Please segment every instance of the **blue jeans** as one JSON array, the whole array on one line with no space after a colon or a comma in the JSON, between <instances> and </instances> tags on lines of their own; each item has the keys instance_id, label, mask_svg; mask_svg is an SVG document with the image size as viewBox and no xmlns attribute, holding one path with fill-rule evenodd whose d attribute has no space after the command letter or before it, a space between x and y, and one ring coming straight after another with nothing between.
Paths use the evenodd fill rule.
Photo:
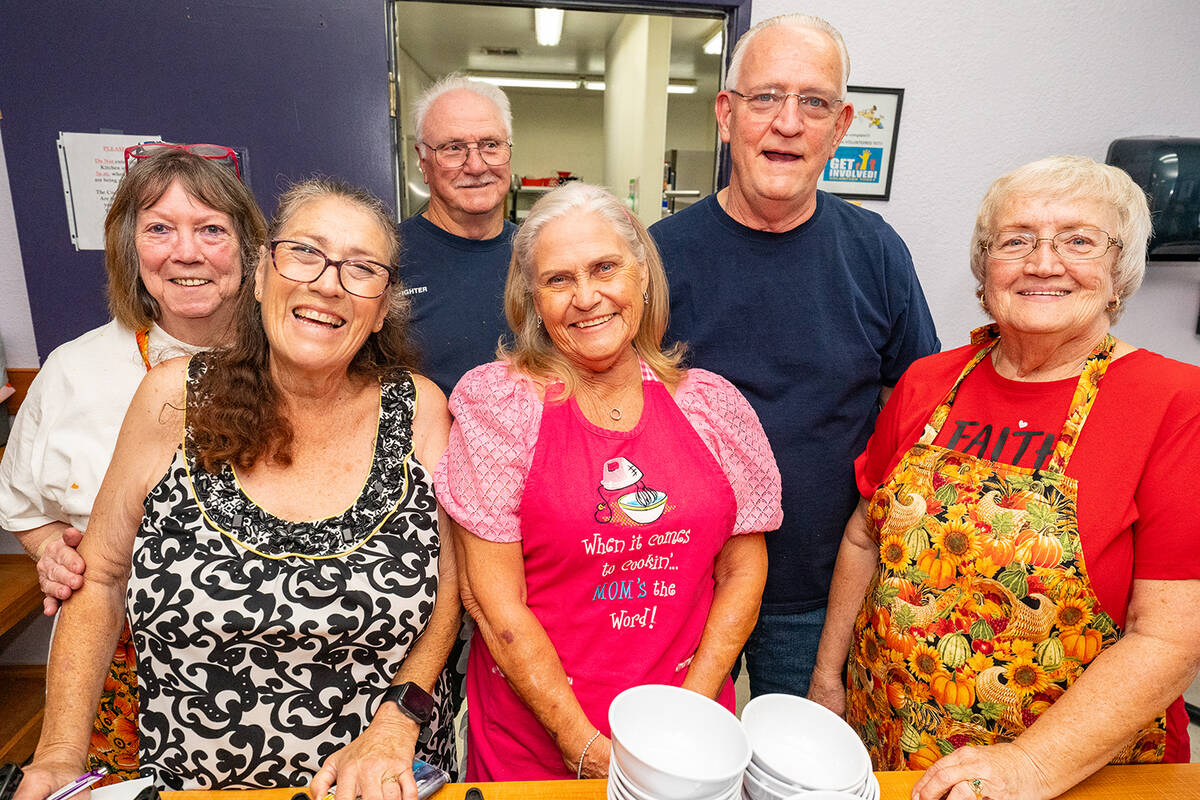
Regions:
<instances>
[{"instance_id":1,"label":"blue jeans","mask_svg":"<svg viewBox=\"0 0 1200 800\"><path fill-rule=\"evenodd\" d=\"M815 664L819 641L825 617L824 608L795 614L761 615L744 648L752 698L767 693L783 693L806 696Z\"/></svg>"}]
</instances>

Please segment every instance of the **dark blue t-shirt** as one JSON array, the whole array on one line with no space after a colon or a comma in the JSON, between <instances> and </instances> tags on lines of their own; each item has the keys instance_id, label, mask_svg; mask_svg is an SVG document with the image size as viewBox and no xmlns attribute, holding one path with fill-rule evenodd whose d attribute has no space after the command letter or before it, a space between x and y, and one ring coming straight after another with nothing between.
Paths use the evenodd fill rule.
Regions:
<instances>
[{"instance_id":1,"label":"dark blue t-shirt","mask_svg":"<svg viewBox=\"0 0 1200 800\"><path fill-rule=\"evenodd\" d=\"M824 607L843 529L858 500L852 461L864 448L874 424L880 387L893 385L911 362L940 349L932 320L907 249L897 234L879 215L819 191L812 218L786 233L766 233L745 227L726 214L714 195L653 225L650 231L661 252L670 283L671 321L666 341L686 341L691 365L714 371L731 381L750 400L768 436L782 475L784 521L779 533L767 535L769 569L762 613L797 613Z\"/></svg>"},{"instance_id":2,"label":"dark blue t-shirt","mask_svg":"<svg viewBox=\"0 0 1200 800\"><path fill-rule=\"evenodd\" d=\"M474 240L456 236L435 225L419 214L400 224L402 250L400 278L412 306L412 327L414 340L421 353L421 372L433 380L448 396L461 376L474 367L494 360L498 339L508 331L503 308L503 294L516 226L506 219L502 232L492 239Z\"/></svg>"}]
</instances>

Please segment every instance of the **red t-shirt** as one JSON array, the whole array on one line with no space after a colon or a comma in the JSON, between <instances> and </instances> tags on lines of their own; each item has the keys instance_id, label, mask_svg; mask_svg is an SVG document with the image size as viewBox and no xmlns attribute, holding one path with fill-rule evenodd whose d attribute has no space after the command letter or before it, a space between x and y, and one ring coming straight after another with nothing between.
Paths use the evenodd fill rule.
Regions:
<instances>
[{"instance_id":1,"label":"red t-shirt","mask_svg":"<svg viewBox=\"0 0 1200 800\"><path fill-rule=\"evenodd\" d=\"M1118 626L1124 626L1133 579L1200 579L1200 521L1188 510L1194 506L1200 474L1200 368L1139 349L1110 363L1065 472L1078 481L1079 534L1091 582L1101 605ZM1063 427L1078 378L1032 383L1003 379L987 357L967 377L934 444L1024 468L1045 465ZM865 452L855 461L857 484L864 497L870 498L908 449L917 442L927 421L979 346L970 345L920 359L904 374L879 417ZM1167 761L1188 761L1186 716L1181 699L1172 705L1168 718Z\"/></svg>"}]
</instances>

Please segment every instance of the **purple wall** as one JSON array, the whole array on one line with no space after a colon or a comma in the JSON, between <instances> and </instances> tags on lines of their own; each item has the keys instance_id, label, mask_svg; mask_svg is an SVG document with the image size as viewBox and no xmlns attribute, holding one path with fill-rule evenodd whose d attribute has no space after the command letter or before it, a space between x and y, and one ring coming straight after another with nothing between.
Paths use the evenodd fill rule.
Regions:
<instances>
[{"instance_id":1,"label":"purple wall","mask_svg":"<svg viewBox=\"0 0 1200 800\"><path fill-rule=\"evenodd\" d=\"M109 319L105 306L102 252L75 250L70 241L56 143L59 131L161 134L166 141L213 142L247 149L250 185L268 217L274 210L274 196L288 181L318 173L336 176L369 189L393 204L391 127L388 114L386 14L384 0L256 0L214 0L139 2L43 0L5 4L0 16L0 100L5 151L39 356Z\"/></svg>"}]
</instances>

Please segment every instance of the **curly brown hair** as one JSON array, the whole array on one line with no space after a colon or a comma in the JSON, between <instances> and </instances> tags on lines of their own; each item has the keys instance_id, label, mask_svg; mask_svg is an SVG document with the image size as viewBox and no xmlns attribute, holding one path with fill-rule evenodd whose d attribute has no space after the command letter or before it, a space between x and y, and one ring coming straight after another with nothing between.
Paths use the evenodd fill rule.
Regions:
<instances>
[{"instance_id":1,"label":"curly brown hair","mask_svg":"<svg viewBox=\"0 0 1200 800\"><path fill-rule=\"evenodd\" d=\"M254 295L254 280L246 280L238 293L234 313L235 336L231 344L202 356L206 366L198 378L187 419L195 458L205 471L216 472L226 463L246 470L265 457L282 466L290 465L293 431L270 371L270 345L263 325L260 305ZM347 369L353 375L387 382L412 369L418 358L408 333L410 307L400 285L397 270L401 244L393 214L383 202L365 190L328 178L315 178L294 185L279 198L278 210L269 227L269 239L273 239L304 204L325 197L339 197L375 219L388 239L392 280L384 297L389 309L380 331L370 334ZM271 258L263 248L260 259Z\"/></svg>"}]
</instances>

